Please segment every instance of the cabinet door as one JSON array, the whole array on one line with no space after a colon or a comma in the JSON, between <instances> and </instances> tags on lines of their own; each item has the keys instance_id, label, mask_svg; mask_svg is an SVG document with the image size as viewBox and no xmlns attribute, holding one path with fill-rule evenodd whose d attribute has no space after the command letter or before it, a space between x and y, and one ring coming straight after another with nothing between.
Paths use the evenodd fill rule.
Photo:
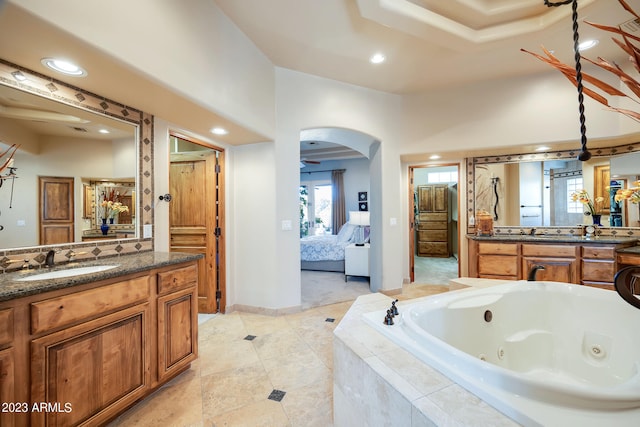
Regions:
<instances>
[{"instance_id":1,"label":"cabinet door","mask_svg":"<svg viewBox=\"0 0 640 427\"><path fill-rule=\"evenodd\" d=\"M578 261L574 258L523 257L523 266L522 273L525 279L526 279L533 266L538 265L544 266L545 270L538 270L535 280L542 281L552 281L568 283L579 283L578 272Z\"/></svg>"},{"instance_id":2,"label":"cabinet door","mask_svg":"<svg viewBox=\"0 0 640 427\"><path fill-rule=\"evenodd\" d=\"M9 348L4 350L0 351L0 403L16 403L14 383L15 379L14 370L14 352L12 348ZM7 411L0 411L0 426L11 426L15 425L15 414L18 412L13 408L7 408Z\"/></svg>"},{"instance_id":3,"label":"cabinet door","mask_svg":"<svg viewBox=\"0 0 640 427\"><path fill-rule=\"evenodd\" d=\"M160 381L177 373L188 366L191 362L197 358L197 298L195 288L167 295L158 298L158 377Z\"/></svg>"},{"instance_id":4,"label":"cabinet door","mask_svg":"<svg viewBox=\"0 0 640 427\"><path fill-rule=\"evenodd\" d=\"M448 186L445 184L434 185L433 196L433 212L448 212Z\"/></svg>"},{"instance_id":5,"label":"cabinet door","mask_svg":"<svg viewBox=\"0 0 640 427\"><path fill-rule=\"evenodd\" d=\"M448 212L448 186L445 184L437 184L435 185L423 185L418 187L418 210L421 212Z\"/></svg>"},{"instance_id":6,"label":"cabinet door","mask_svg":"<svg viewBox=\"0 0 640 427\"><path fill-rule=\"evenodd\" d=\"M148 304L137 306L33 340L31 344L31 372L32 378L31 401L58 404L54 409L41 412L32 412L32 425L69 426L84 423L96 425L115 415L144 395L150 384L150 358L149 345L146 338L149 334L149 315Z\"/></svg>"}]
</instances>

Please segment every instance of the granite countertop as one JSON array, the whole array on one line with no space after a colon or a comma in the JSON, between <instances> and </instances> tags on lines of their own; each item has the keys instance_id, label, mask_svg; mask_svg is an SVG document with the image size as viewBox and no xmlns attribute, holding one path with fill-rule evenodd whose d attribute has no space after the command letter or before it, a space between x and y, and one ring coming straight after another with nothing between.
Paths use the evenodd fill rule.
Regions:
<instances>
[{"instance_id":1,"label":"granite countertop","mask_svg":"<svg viewBox=\"0 0 640 427\"><path fill-rule=\"evenodd\" d=\"M618 249L617 252L620 253L635 254L640 255L640 246L632 246L626 248Z\"/></svg>"},{"instance_id":2,"label":"granite countertop","mask_svg":"<svg viewBox=\"0 0 640 427\"><path fill-rule=\"evenodd\" d=\"M21 270L10 273L0 274L0 302L27 296L84 284L134 273L146 271L156 268L199 259L204 256L200 254L173 252L169 253L148 251L135 254L103 258L92 261L78 261L58 265L51 269L46 268L27 270ZM15 280L28 276L60 270L101 265L117 265L117 267L100 272L53 279L26 281L19 281Z\"/></svg>"},{"instance_id":3,"label":"granite countertop","mask_svg":"<svg viewBox=\"0 0 640 427\"><path fill-rule=\"evenodd\" d=\"M488 236L466 235L470 239L480 241L511 241L545 243L545 242L554 243L571 243L594 244L622 244L637 243L638 237L610 236L604 236L594 237L587 239L582 236L577 236L565 234L559 235L542 235L540 234L533 236L527 234L521 235L505 235L497 234L493 236Z\"/></svg>"}]
</instances>

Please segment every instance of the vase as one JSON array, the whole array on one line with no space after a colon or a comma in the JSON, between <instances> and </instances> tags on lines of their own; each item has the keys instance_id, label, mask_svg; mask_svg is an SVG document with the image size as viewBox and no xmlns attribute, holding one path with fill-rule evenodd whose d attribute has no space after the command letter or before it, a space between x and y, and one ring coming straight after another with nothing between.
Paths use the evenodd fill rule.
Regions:
<instances>
[{"instance_id":1,"label":"vase","mask_svg":"<svg viewBox=\"0 0 640 427\"><path fill-rule=\"evenodd\" d=\"M102 224L100 228L103 235L107 235L110 227L107 224L107 219L105 218L102 219Z\"/></svg>"},{"instance_id":2,"label":"vase","mask_svg":"<svg viewBox=\"0 0 640 427\"><path fill-rule=\"evenodd\" d=\"M601 215L592 215L593 223L593 225L602 226L601 221Z\"/></svg>"},{"instance_id":3,"label":"vase","mask_svg":"<svg viewBox=\"0 0 640 427\"><path fill-rule=\"evenodd\" d=\"M109 218L109 222L110 224L114 224L114 218Z\"/></svg>"}]
</instances>

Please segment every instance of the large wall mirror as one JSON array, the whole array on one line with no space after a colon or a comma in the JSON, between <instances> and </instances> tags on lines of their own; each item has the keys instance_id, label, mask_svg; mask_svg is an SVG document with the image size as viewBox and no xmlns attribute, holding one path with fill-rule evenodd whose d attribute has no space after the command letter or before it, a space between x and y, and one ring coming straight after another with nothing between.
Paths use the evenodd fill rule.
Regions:
<instances>
[{"instance_id":1,"label":"large wall mirror","mask_svg":"<svg viewBox=\"0 0 640 427\"><path fill-rule=\"evenodd\" d=\"M0 189L0 250L13 249L34 246L120 239L141 239L143 225L152 223L151 205L152 201L152 116L0 60L0 153L13 144L20 145L13 159L15 177L3 180ZM105 206L107 201L117 202L119 206L127 206L116 211ZM106 233L101 227L103 222L110 226Z\"/></svg>"},{"instance_id":2,"label":"large wall mirror","mask_svg":"<svg viewBox=\"0 0 640 427\"><path fill-rule=\"evenodd\" d=\"M630 188L640 177L640 143L592 150L598 152L587 162L576 161L576 151L565 151L499 156L488 156L469 159L470 179L474 184L469 200L469 216L481 210L492 214L495 226L520 227L572 227L582 224L589 224L593 220L584 215L585 207L570 198L573 192L585 189L593 200L602 196L602 203L595 204L596 214L601 215L601 225L608 227L640 227L640 211L638 205L627 202L616 202L613 197L618 188Z\"/></svg>"}]
</instances>

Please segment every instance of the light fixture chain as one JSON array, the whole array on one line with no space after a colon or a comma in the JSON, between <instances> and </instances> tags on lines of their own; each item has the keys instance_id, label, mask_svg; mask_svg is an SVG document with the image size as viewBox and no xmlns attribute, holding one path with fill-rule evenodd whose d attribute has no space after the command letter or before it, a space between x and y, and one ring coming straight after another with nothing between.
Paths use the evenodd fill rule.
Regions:
<instances>
[{"instance_id":1,"label":"light fixture chain","mask_svg":"<svg viewBox=\"0 0 640 427\"><path fill-rule=\"evenodd\" d=\"M582 79L581 62L580 63L581 56L579 48L578 15L577 11L578 5L578 0L567 0L559 2L551 2L547 0L544 0L544 4L549 7L555 7L565 5L572 3L572 14L574 50L577 89L578 93L581 142L581 151L578 156L579 161L587 161L592 157L587 147L586 124L585 125L586 120L584 112L584 100Z\"/></svg>"}]
</instances>

